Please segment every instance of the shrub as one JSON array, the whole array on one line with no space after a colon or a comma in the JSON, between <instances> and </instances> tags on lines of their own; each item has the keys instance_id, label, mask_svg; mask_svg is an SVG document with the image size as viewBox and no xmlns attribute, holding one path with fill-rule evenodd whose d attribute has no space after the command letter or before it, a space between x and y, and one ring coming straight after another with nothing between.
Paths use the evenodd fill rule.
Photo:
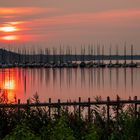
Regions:
<instances>
[{"instance_id":1,"label":"shrub","mask_svg":"<svg viewBox=\"0 0 140 140\"><path fill-rule=\"evenodd\" d=\"M73 133L73 132L66 122L64 117L62 117L59 119L58 120L55 125L53 129L52 134L50 137L50 140L75 140Z\"/></svg>"},{"instance_id":2,"label":"shrub","mask_svg":"<svg viewBox=\"0 0 140 140\"><path fill-rule=\"evenodd\" d=\"M35 140L36 138L34 134L31 130L32 129L28 129L30 128L25 124L23 123L18 125L17 125L10 134L9 134L2 140Z\"/></svg>"}]
</instances>

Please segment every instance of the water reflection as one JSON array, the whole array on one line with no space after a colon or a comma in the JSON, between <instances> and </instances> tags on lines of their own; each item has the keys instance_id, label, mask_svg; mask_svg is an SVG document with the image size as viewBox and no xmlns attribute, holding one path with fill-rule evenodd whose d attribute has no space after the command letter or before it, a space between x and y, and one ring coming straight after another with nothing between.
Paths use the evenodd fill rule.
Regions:
<instances>
[{"instance_id":1,"label":"water reflection","mask_svg":"<svg viewBox=\"0 0 140 140\"><path fill-rule=\"evenodd\" d=\"M75 69L40 69L0 69L0 94L5 97L8 102L15 102L19 98L24 102L29 98L33 97L34 93L38 93L42 101L47 101L49 97L53 100L57 100L59 98L63 100L72 99L70 100L75 100L81 97L86 101L88 97L92 98L98 96L102 96L102 98L107 98L105 97L109 96L114 99L118 94L121 98L127 98L127 100L129 96L139 96L139 88L140 76L140 72L139 68L119 68L121 69L116 68L108 69L110 68L101 69L103 68Z\"/></svg>"},{"instance_id":2,"label":"water reflection","mask_svg":"<svg viewBox=\"0 0 140 140\"><path fill-rule=\"evenodd\" d=\"M81 71L81 88L83 88L85 84L85 79L86 81L85 76L85 69L82 68ZM87 80L87 82L88 82L88 81Z\"/></svg>"},{"instance_id":3,"label":"water reflection","mask_svg":"<svg viewBox=\"0 0 140 140\"><path fill-rule=\"evenodd\" d=\"M131 92L133 92L133 69L131 67Z\"/></svg>"},{"instance_id":4,"label":"water reflection","mask_svg":"<svg viewBox=\"0 0 140 140\"><path fill-rule=\"evenodd\" d=\"M126 89L127 81L126 82L127 79L127 74L126 76L127 72L126 74L126 68L124 68L124 83L125 91L126 93Z\"/></svg>"},{"instance_id":5,"label":"water reflection","mask_svg":"<svg viewBox=\"0 0 140 140\"><path fill-rule=\"evenodd\" d=\"M1 78L0 83L0 90L1 102L14 102L12 101L16 102L16 91L15 93L17 86L17 82L16 78L15 71L14 71L11 69L4 70L4 69L0 71L1 75L0 73L0 80Z\"/></svg>"},{"instance_id":6,"label":"water reflection","mask_svg":"<svg viewBox=\"0 0 140 140\"><path fill-rule=\"evenodd\" d=\"M120 69L116 68L116 91L118 91L119 85L119 70Z\"/></svg>"},{"instance_id":7,"label":"water reflection","mask_svg":"<svg viewBox=\"0 0 140 140\"><path fill-rule=\"evenodd\" d=\"M109 69L109 81L110 89L112 89L112 69Z\"/></svg>"}]
</instances>

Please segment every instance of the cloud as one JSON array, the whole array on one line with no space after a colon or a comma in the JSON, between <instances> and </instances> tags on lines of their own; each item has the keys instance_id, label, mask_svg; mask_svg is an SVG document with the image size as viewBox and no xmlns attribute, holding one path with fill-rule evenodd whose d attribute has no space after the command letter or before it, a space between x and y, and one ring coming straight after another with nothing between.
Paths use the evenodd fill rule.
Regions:
<instances>
[{"instance_id":1,"label":"cloud","mask_svg":"<svg viewBox=\"0 0 140 140\"><path fill-rule=\"evenodd\" d=\"M52 7L48 8L32 7L17 7L19 8L15 7L9 8L5 7L4 9L4 7L0 7L0 18L1 16L0 24L5 22L14 21L12 22L19 20L17 21L33 20L35 17L35 19L40 18L42 18L48 14L50 14L55 13L59 11L57 8L50 8Z\"/></svg>"},{"instance_id":2,"label":"cloud","mask_svg":"<svg viewBox=\"0 0 140 140\"><path fill-rule=\"evenodd\" d=\"M127 30L126 31L128 34L130 30L133 31L137 30L140 26L140 9L117 10L113 10L102 12L83 12L70 14L66 13L64 13L59 9L51 8L42 9L33 7L30 8L27 8L27 11L25 12L24 13L25 9L18 11L20 9L16 8L13 8L15 12L15 14L8 14L16 17L8 19L2 23L4 24L7 23L19 27L20 31L16 33L16 35L23 36L30 36L29 39L34 40L41 40L45 39L46 41L45 37L49 38L50 36L55 38L63 37L63 38L72 36L72 34L78 35L79 40L82 35L84 36L84 34L88 36L98 36L105 35L106 33L110 36L113 34ZM59 13L60 11L63 13L62 15ZM0 34L3 35L1 32Z\"/></svg>"},{"instance_id":3,"label":"cloud","mask_svg":"<svg viewBox=\"0 0 140 140\"><path fill-rule=\"evenodd\" d=\"M122 34L122 36L130 33L131 32L132 34L140 28L140 10L138 9L132 9L128 10L114 10L103 12L80 13L64 15L65 16L55 16L42 18L38 19L34 19L30 21L29 20L26 24L29 30L25 31L26 32L31 35L31 34L36 35L41 35L40 40L42 39L43 41L43 35L46 36L54 36L55 39L62 38L66 40L68 37L70 41L70 38L74 40L73 36L75 36L75 40L77 37L79 41L81 37L85 39L90 38L91 40L92 36L100 38L106 37L111 38L112 34L113 35L115 39L115 34L118 35Z\"/></svg>"},{"instance_id":4,"label":"cloud","mask_svg":"<svg viewBox=\"0 0 140 140\"><path fill-rule=\"evenodd\" d=\"M83 25L87 26L90 25L95 25L96 23L97 27L99 25L108 24L112 26L117 24L118 25L122 25L125 23L126 25L130 24L125 22L128 21L130 21L134 23L135 23L135 19L136 20L140 19L140 9L131 9L129 10L115 10L104 12L99 12L83 13L69 14L71 15L58 16L36 19L36 18L31 21L28 21L28 26L31 28L43 28L44 26L49 29L49 27L56 27L56 28L61 26L61 28L70 27L70 28L74 26L79 27ZM134 20L133 22L132 20L133 18ZM34 24L31 23L33 22ZM116 24L113 24L114 23Z\"/></svg>"},{"instance_id":5,"label":"cloud","mask_svg":"<svg viewBox=\"0 0 140 140\"><path fill-rule=\"evenodd\" d=\"M0 7L0 16L1 18L0 23L0 27L3 27L5 25L11 25L9 26L14 25L19 26L27 30L27 29L28 28L24 27L26 22L31 21L31 23L34 19L38 19L46 17L47 14L55 13L58 12L58 9L54 8L48 8L32 7L21 7L15 8L17 7L8 8Z\"/></svg>"},{"instance_id":6,"label":"cloud","mask_svg":"<svg viewBox=\"0 0 140 140\"><path fill-rule=\"evenodd\" d=\"M15 8L17 7L13 8L15 7L10 8L6 8L0 7L0 15L11 15L15 14L13 15L17 14L21 14L19 15L24 14L22 15L31 14L39 13L48 12L55 12L58 10L55 8L48 8L34 7L21 7Z\"/></svg>"}]
</instances>

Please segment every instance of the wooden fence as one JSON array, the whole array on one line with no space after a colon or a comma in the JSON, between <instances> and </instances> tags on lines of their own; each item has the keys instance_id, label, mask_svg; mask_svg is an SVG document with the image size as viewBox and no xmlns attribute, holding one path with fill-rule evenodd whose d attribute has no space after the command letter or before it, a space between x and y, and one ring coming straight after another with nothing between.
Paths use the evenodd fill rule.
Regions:
<instances>
[{"instance_id":1,"label":"wooden fence","mask_svg":"<svg viewBox=\"0 0 140 140\"><path fill-rule=\"evenodd\" d=\"M0 109L4 108L17 108L19 111L22 108L26 108L30 110L30 108L35 107L47 107L48 109L48 115L51 116L51 109L56 107L58 115L60 115L60 112L62 107L66 107L77 106L78 108L79 119L81 116L81 109L82 107L86 107L88 112L88 118L90 122L91 107L94 106L98 105L99 106L106 106L107 110L106 108L107 119L109 123L110 115L110 107L112 106L116 106L116 111L118 115L119 111L119 106L122 105L128 105L126 104L132 105L130 104L134 105L134 114L136 118L138 114L138 105L140 105L140 100L137 99L137 96L135 96L134 99L126 100L120 100L120 99L118 96L116 100L110 100L110 97L107 97L107 99L103 101L98 100L94 101L91 101L90 97L89 99L88 97L88 101L84 101L84 103L81 99L81 97L80 96L78 101L70 102L72 101L62 102L59 98L57 102L51 102L51 98L49 98L49 101L45 103L30 103L28 99L27 102L28 103L20 103L20 101L19 99L17 104L0 104Z\"/></svg>"}]
</instances>

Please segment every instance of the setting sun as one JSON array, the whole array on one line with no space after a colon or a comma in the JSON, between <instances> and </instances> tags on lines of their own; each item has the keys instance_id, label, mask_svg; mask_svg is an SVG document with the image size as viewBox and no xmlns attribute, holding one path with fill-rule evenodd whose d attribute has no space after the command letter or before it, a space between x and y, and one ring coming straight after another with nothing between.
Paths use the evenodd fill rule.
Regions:
<instances>
[{"instance_id":1,"label":"setting sun","mask_svg":"<svg viewBox=\"0 0 140 140\"><path fill-rule=\"evenodd\" d=\"M7 32L14 32L19 30L15 27L13 26L4 26L6 27L2 27L1 26L0 31Z\"/></svg>"}]
</instances>

